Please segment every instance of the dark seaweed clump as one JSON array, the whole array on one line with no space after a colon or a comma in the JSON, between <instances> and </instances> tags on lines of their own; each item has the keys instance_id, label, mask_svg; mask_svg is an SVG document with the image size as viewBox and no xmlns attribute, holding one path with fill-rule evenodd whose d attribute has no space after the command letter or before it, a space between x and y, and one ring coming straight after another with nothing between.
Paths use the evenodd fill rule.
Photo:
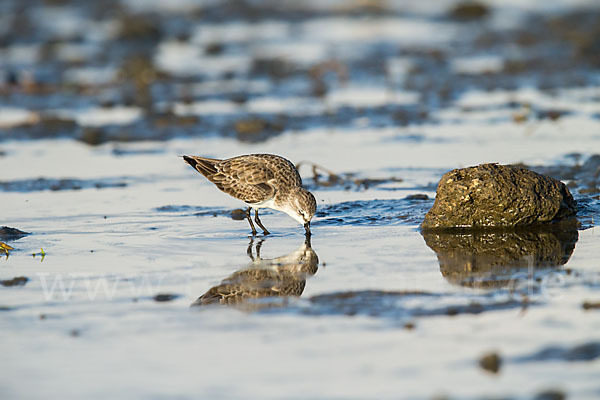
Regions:
<instances>
[{"instance_id":1,"label":"dark seaweed clump","mask_svg":"<svg viewBox=\"0 0 600 400\"><path fill-rule=\"evenodd\" d=\"M516 358L515 361L520 362L532 362L555 361L580 362L591 361L600 358L600 342L589 342L571 347L567 346L553 346L542 349L530 355L521 356Z\"/></svg>"},{"instance_id":2,"label":"dark seaweed clump","mask_svg":"<svg viewBox=\"0 0 600 400\"><path fill-rule=\"evenodd\" d=\"M93 188L97 189L114 188L122 188L127 186L126 182L113 179L97 180L88 180L65 178L61 179L41 178L32 179L9 181L0 181L0 190L7 192L30 192L50 190L50 191L79 190Z\"/></svg>"},{"instance_id":3,"label":"dark seaweed clump","mask_svg":"<svg viewBox=\"0 0 600 400\"><path fill-rule=\"evenodd\" d=\"M25 232L18 229L6 226L2 226L0 229L0 240L4 241L8 241L17 240L30 234L29 232Z\"/></svg>"},{"instance_id":4,"label":"dark seaweed clump","mask_svg":"<svg viewBox=\"0 0 600 400\"><path fill-rule=\"evenodd\" d=\"M451 295L418 291L398 291L362 290L356 291L328 293L311 297L308 303L299 303L291 305L286 308L287 312L296 312L306 315L342 315L351 316L360 315L401 321L410 318L419 318L439 316L455 316L465 314L478 314L510 309L522 309L535 304L512 300L501 300L497 301L483 298L465 303L457 299L453 299ZM267 310L273 312L282 312L279 310Z\"/></svg>"},{"instance_id":5,"label":"dark seaweed clump","mask_svg":"<svg viewBox=\"0 0 600 400\"><path fill-rule=\"evenodd\" d=\"M20 277L15 277L11 279L5 280L0 280L0 285L7 287L18 286L24 286L29 280L29 278L22 276L18 276Z\"/></svg>"}]
</instances>

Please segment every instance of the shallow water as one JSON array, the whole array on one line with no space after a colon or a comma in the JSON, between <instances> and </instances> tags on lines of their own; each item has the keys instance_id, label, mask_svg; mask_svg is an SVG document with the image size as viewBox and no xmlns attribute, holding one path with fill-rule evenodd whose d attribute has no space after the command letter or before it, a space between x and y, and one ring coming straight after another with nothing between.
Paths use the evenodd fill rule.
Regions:
<instances>
[{"instance_id":1,"label":"shallow water","mask_svg":"<svg viewBox=\"0 0 600 400\"><path fill-rule=\"evenodd\" d=\"M564 39L564 28L594 2L555 2L548 8L535 2L491 2L491 16L470 22L447 16L455 2L439 1L435 9L402 2L353 8L333 1L288 5L174 2L169 9L159 1L122 1L115 16L88 5L39 6L25 12L26 19L54 16L17 39L6 40L0 62L5 78L0 99L0 202L4 225L32 233L21 238L0 237L15 249L0 261L0 349L4 360L0 378L2 398L40 398L56 392L67 398L433 398L532 398L551 389L579 399L600 397L598 343L600 286L598 221L600 217L598 158L600 143L600 87L596 59L588 50L598 43ZM579 225L539 231L421 235L418 226L433 202L437 182L446 170L485 162L522 163L567 182L579 204ZM298 164L305 183L319 201L309 244L297 222L278 212L264 210L262 220L273 234L250 239L248 224L235 212L242 204L220 192L181 160L182 153L221 157L257 152L279 153ZM497 374L480 368L479 359L492 351L502 358ZM571 70L548 64L548 59L575 51ZM16 2L5 2L4 18L16 26ZM130 32L121 27L137 11L148 12ZM144 48L145 60L129 61L128 50ZM228 306L208 303L240 293ZM139 82L138 71L145 70L154 84ZM532 36L522 37L521 21L528 21ZM584 17L576 30L595 29ZM158 24L159 32L144 24L146 18ZM505 44L518 37L522 39L514 48ZM553 25L552 38L540 34ZM149 44L135 35L153 36ZM600 15L596 7L586 15Z\"/></svg>"}]
</instances>

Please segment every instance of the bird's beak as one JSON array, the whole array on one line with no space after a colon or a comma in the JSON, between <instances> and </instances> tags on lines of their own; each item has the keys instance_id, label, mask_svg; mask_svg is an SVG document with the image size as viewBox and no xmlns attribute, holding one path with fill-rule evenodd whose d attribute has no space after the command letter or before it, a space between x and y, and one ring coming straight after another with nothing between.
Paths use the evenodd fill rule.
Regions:
<instances>
[{"instance_id":1,"label":"bird's beak","mask_svg":"<svg viewBox=\"0 0 600 400\"><path fill-rule=\"evenodd\" d=\"M304 224L304 226L306 235L309 236L311 235L310 226L310 221L309 221Z\"/></svg>"}]
</instances>

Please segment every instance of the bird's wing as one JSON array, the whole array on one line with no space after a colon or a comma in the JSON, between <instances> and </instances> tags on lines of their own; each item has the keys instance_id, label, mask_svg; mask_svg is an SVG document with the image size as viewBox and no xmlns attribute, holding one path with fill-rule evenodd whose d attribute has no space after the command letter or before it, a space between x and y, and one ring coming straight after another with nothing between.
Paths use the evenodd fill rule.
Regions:
<instances>
[{"instance_id":1,"label":"bird's wing","mask_svg":"<svg viewBox=\"0 0 600 400\"><path fill-rule=\"evenodd\" d=\"M284 271L282 272L271 269L243 269L234 273L229 277L223 280L220 285L213 287L195 301L194 305L200 305L217 303L226 304L238 304L250 299L280 296L300 296L304 289L306 280L304 276L298 276L294 273L290 271Z\"/></svg>"},{"instance_id":2,"label":"bird's wing","mask_svg":"<svg viewBox=\"0 0 600 400\"><path fill-rule=\"evenodd\" d=\"M275 196L274 174L265 162L261 162L261 160L247 160L235 158L220 162L217 167L218 172L209 178L219 189L247 203L259 203L270 199Z\"/></svg>"}]
</instances>

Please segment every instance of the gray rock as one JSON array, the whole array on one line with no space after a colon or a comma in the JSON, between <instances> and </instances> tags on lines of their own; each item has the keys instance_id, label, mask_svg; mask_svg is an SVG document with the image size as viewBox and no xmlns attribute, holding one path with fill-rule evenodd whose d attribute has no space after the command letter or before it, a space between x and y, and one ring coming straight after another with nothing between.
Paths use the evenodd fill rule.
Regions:
<instances>
[{"instance_id":1,"label":"gray rock","mask_svg":"<svg viewBox=\"0 0 600 400\"><path fill-rule=\"evenodd\" d=\"M565 184L559 181L518 166L491 164L482 164L478 166L452 170L444 175L438 185L435 202L421 225L422 230L456 228L519 227L553 222L576 215L576 203Z\"/></svg>"}]
</instances>

